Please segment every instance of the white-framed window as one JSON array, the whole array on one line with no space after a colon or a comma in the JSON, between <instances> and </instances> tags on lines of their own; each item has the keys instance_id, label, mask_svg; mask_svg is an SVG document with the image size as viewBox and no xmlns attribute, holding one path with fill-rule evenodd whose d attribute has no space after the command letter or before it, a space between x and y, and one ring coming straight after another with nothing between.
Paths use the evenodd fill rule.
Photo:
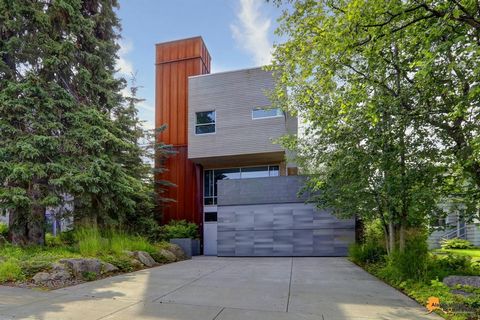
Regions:
<instances>
[{"instance_id":1,"label":"white-framed window","mask_svg":"<svg viewBox=\"0 0 480 320\"><path fill-rule=\"evenodd\" d=\"M199 135L204 134L212 134L216 132L216 113L213 109L213 111L210 111L196 112L195 133L195 134Z\"/></svg>"},{"instance_id":2,"label":"white-framed window","mask_svg":"<svg viewBox=\"0 0 480 320\"><path fill-rule=\"evenodd\" d=\"M284 115L283 111L279 108L260 107L256 107L252 109L252 119L262 119L266 118L283 117Z\"/></svg>"}]
</instances>

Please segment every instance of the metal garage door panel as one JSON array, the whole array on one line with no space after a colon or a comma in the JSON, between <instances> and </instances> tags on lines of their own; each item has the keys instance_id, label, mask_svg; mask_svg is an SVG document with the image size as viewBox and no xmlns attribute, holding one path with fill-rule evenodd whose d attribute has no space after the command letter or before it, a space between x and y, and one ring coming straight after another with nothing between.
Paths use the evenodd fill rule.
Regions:
<instances>
[{"instance_id":1,"label":"metal garage door panel","mask_svg":"<svg viewBox=\"0 0 480 320\"><path fill-rule=\"evenodd\" d=\"M349 246L354 240L354 219L341 220L325 212L319 212L313 205L300 203L284 204L225 206L218 206L218 256L346 256Z\"/></svg>"}]
</instances>

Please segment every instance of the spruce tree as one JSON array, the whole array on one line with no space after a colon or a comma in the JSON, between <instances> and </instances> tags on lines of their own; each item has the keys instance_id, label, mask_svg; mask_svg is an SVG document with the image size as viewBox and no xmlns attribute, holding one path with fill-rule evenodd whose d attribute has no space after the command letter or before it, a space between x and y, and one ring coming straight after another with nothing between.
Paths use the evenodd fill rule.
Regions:
<instances>
[{"instance_id":1,"label":"spruce tree","mask_svg":"<svg viewBox=\"0 0 480 320\"><path fill-rule=\"evenodd\" d=\"M136 117L130 112L131 105L123 100L120 92L125 85L124 79L116 77L115 63L120 26L114 11L117 1L95 0L54 1L42 4L32 0L21 2L1 0L0 7L0 137L0 205L10 212L10 229L12 242L20 244L43 244L45 209L73 199L75 220L85 223L120 226L150 199L145 196L141 174L145 168L140 158L142 153L139 148L136 128L138 119L128 123L129 117Z\"/></svg>"}]
</instances>

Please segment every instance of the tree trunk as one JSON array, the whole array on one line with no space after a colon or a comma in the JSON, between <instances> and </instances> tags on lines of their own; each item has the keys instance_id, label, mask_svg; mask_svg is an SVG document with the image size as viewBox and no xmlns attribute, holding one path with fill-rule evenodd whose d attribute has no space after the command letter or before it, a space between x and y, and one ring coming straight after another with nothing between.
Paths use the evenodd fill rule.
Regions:
<instances>
[{"instance_id":1,"label":"tree trunk","mask_svg":"<svg viewBox=\"0 0 480 320\"><path fill-rule=\"evenodd\" d=\"M385 247L387 251L387 255L390 255L389 238L389 235L388 230L385 226L384 228L384 233Z\"/></svg>"},{"instance_id":2,"label":"tree trunk","mask_svg":"<svg viewBox=\"0 0 480 320\"><path fill-rule=\"evenodd\" d=\"M406 237L405 236L405 225L403 221L402 221L400 225L399 236L399 251L403 253L405 250Z\"/></svg>"},{"instance_id":3,"label":"tree trunk","mask_svg":"<svg viewBox=\"0 0 480 320\"><path fill-rule=\"evenodd\" d=\"M395 250L395 229L393 221L390 221L389 224L389 254L392 254Z\"/></svg>"},{"instance_id":4,"label":"tree trunk","mask_svg":"<svg viewBox=\"0 0 480 320\"><path fill-rule=\"evenodd\" d=\"M17 245L26 245L28 242L28 233L25 212L18 208L9 210L9 238L12 244Z\"/></svg>"},{"instance_id":5,"label":"tree trunk","mask_svg":"<svg viewBox=\"0 0 480 320\"><path fill-rule=\"evenodd\" d=\"M34 205L31 209L30 217L27 222L28 238L28 244L41 245L45 245L45 228L44 230L46 208L38 205Z\"/></svg>"}]
</instances>

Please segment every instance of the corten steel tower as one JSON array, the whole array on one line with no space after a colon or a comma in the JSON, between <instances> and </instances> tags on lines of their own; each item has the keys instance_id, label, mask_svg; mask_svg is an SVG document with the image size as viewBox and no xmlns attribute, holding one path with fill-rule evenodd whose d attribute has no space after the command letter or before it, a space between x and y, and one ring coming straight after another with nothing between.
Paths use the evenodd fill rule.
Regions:
<instances>
[{"instance_id":1,"label":"corten steel tower","mask_svg":"<svg viewBox=\"0 0 480 320\"><path fill-rule=\"evenodd\" d=\"M161 179L166 180L177 186L167 187L162 196L174 200L174 202L169 202L162 208L162 222L167 223L171 220L179 220L184 219L201 225L203 212L202 177L202 167L188 160L188 77L198 75L210 73L210 66L211 58L201 36L187 39L156 44L156 84L155 119L156 129L166 124L166 128L161 134L157 135L157 140L171 146L176 153L171 155L163 164L167 170L156 177ZM158 158L156 166L160 165Z\"/></svg>"}]
</instances>

